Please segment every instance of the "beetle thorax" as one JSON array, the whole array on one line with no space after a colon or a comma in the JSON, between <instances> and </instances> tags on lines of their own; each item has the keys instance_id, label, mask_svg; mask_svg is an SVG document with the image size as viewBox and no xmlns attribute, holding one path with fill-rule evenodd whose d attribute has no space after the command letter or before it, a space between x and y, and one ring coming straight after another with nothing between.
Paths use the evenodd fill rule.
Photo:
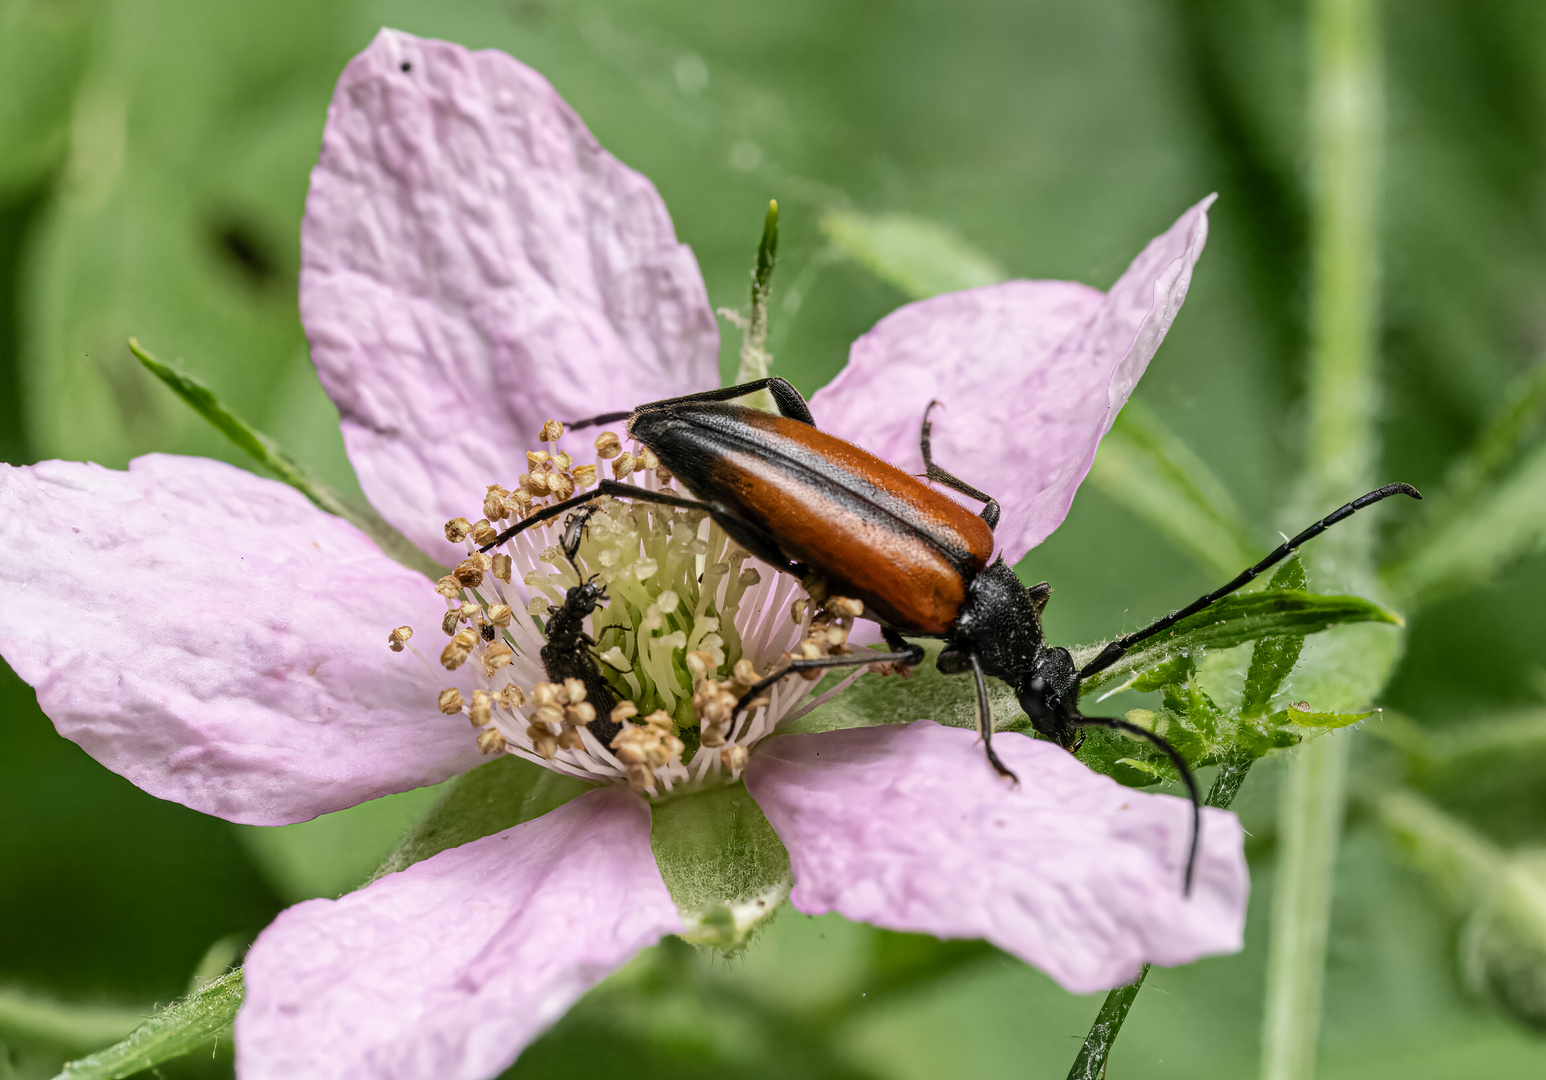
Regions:
<instances>
[{"instance_id":1,"label":"beetle thorax","mask_svg":"<svg viewBox=\"0 0 1546 1080\"><path fill-rule=\"evenodd\" d=\"M1001 557L973 579L948 639L952 651L977 654L984 671L1018 687L1035 665L1044 645L1039 618L1044 595L1035 594L1018 580L1013 571Z\"/></svg>"}]
</instances>

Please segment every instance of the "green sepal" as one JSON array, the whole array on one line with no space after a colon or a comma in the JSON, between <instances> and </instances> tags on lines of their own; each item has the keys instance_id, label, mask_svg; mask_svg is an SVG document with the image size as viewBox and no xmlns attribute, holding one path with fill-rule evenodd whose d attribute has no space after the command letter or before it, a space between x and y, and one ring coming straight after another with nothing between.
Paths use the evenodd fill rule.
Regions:
<instances>
[{"instance_id":1,"label":"green sepal","mask_svg":"<svg viewBox=\"0 0 1546 1080\"><path fill-rule=\"evenodd\" d=\"M1348 713L1309 711L1302 711L1292 707L1275 713L1266 719L1268 724L1281 727L1287 725L1322 730L1328 730L1346 727L1358 722L1372 715L1372 711Z\"/></svg>"},{"instance_id":2,"label":"green sepal","mask_svg":"<svg viewBox=\"0 0 1546 1080\"><path fill-rule=\"evenodd\" d=\"M564 776L513 755L503 755L459 777L372 876L371 882L444 851L535 819L591 789L593 785L572 777Z\"/></svg>"},{"instance_id":3,"label":"green sepal","mask_svg":"<svg viewBox=\"0 0 1546 1080\"><path fill-rule=\"evenodd\" d=\"M792 882L788 852L743 784L737 783L666 799L652 806L651 845L663 879L682 917L684 940L730 953L738 951L774 916L788 894Z\"/></svg>"},{"instance_id":4,"label":"green sepal","mask_svg":"<svg viewBox=\"0 0 1546 1080\"><path fill-rule=\"evenodd\" d=\"M83 1058L67 1063L55 1080L118 1080L192 1051L227 1028L234 1020L242 1001L244 988L242 971L238 969L210 983L202 989L150 1017L121 1042Z\"/></svg>"},{"instance_id":5,"label":"green sepal","mask_svg":"<svg viewBox=\"0 0 1546 1080\"><path fill-rule=\"evenodd\" d=\"M1109 668L1084 681L1081 691L1086 694L1112 684L1125 685L1128 680L1173 658L1189 656L1211 648L1228 648L1263 638L1314 634L1338 624L1369 622L1403 626L1400 615L1357 596L1326 596L1291 590L1271 589L1253 593L1232 595L1174 625L1168 632L1143 642ZM1094 645L1075 650L1075 663L1082 666L1095 658L1103 646Z\"/></svg>"},{"instance_id":6,"label":"green sepal","mask_svg":"<svg viewBox=\"0 0 1546 1080\"><path fill-rule=\"evenodd\" d=\"M288 454L274 440L231 412L208 385L174 365L156 358L131 337L128 344L135 358L194 410L277 479L295 488L323 511L345 519L365 533L391 558L434 579L446 572L367 505L358 505L348 500Z\"/></svg>"}]
</instances>

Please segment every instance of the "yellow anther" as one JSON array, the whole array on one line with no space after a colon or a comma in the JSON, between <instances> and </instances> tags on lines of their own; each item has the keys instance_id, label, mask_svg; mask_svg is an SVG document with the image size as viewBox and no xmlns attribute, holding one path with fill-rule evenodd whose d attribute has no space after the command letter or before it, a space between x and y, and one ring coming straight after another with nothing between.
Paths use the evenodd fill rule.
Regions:
<instances>
[{"instance_id":1,"label":"yellow anther","mask_svg":"<svg viewBox=\"0 0 1546 1080\"><path fill-rule=\"evenodd\" d=\"M511 556L504 554L494 554L491 559L491 570L495 577L508 584L511 580L512 564Z\"/></svg>"},{"instance_id":2,"label":"yellow anther","mask_svg":"<svg viewBox=\"0 0 1546 1080\"><path fill-rule=\"evenodd\" d=\"M572 479L577 489L586 489L596 484L598 477L598 471L596 465L585 465L574 468L571 474Z\"/></svg>"},{"instance_id":3,"label":"yellow anther","mask_svg":"<svg viewBox=\"0 0 1546 1080\"><path fill-rule=\"evenodd\" d=\"M535 684L531 697L532 702L538 706L553 704L563 704L568 698L560 698L561 687L549 682L542 681Z\"/></svg>"},{"instance_id":4,"label":"yellow anther","mask_svg":"<svg viewBox=\"0 0 1546 1080\"><path fill-rule=\"evenodd\" d=\"M485 754L502 753L506 748L506 740L502 733L496 728L486 728L480 732L477 738L477 744L481 752Z\"/></svg>"},{"instance_id":5,"label":"yellow anther","mask_svg":"<svg viewBox=\"0 0 1546 1080\"><path fill-rule=\"evenodd\" d=\"M654 794L656 789L652 770L642 763L630 764L627 769L627 777L630 787L643 794Z\"/></svg>"},{"instance_id":6,"label":"yellow anther","mask_svg":"<svg viewBox=\"0 0 1546 1080\"><path fill-rule=\"evenodd\" d=\"M512 712L525 703L525 694L520 688L512 684L495 694L496 702L508 711Z\"/></svg>"},{"instance_id":7,"label":"yellow anther","mask_svg":"<svg viewBox=\"0 0 1546 1080\"><path fill-rule=\"evenodd\" d=\"M625 700L615 706L609 715L609 719L616 724L623 724L638 715L638 707L633 701Z\"/></svg>"},{"instance_id":8,"label":"yellow anther","mask_svg":"<svg viewBox=\"0 0 1546 1080\"><path fill-rule=\"evenodd\" d=\"M483 504L483 512L485 517L491 521L498 521L510 515L510 510L504 501L509 492L497 485L491 485L485 497Z\"/></svg>"},{"instance_id":9,"label":"yellow anther","mask_svg":"<svg viewBox=\"0 0 1546 1080\"><path fill-rule=\"evenodd\" d=\"M577 678L565 678L563 686L567 694L567 700L571 703L577 703L585 701L587 692L584 682Z\"/></svg>"},{"instance_id":10,"label":"yellow anther","mask_svg":"<svg viewBox=\"0 0 1546 1080\"><path fill-rule=\"evenodd\" d=\"M722 764L734 774L738 774L745 769L749 758L749 751L744 745L734 744L723 748L720 755Z\"/></svg>"},{"instance_id":11,"label":"yellow anther","mask_svg":"<svg viewBox=\"0 0 1546 1080\"><path fill-rule=\"evenodd\" d=\"M485 674L491 677L499 670L513 661L513 650L506 643L497 641L488 645L483 654L482 661Z\"/></svg>"},{"instance_id":12,"label":"yellow anther","mask_svg":"<svg viewBox=\"0 0 1546 1080\"><path fill-rule=\"evenodd\" d=\"M444 528L445 535L448 541L454 543L461 543L471 530L471 525L466 517L457 517L446 522Z\"/></svg>"},{"instance_id":13,"label":"yellow anther","mask_svg":"<svg viewBox=\"0 0 1546 1080\"><path fill-rule=\"evenodd\" d=\"M622 479L628 476L636 467L634 455L626 451L622 451L612 463L613 476L617 479Z\"/></svg>"},{"instance_id":14,"label":"yellow anther","mask_svg":"<svg viewBox=\"0 0 1546 1080\"><path fill-rule=\"evenodd\" d=\"M573 467L573 459L571 455L563 451L557 451L553 456L552 460L559 471L567 472Z\"/></svg>"},{"instance_id":15,"label":"yellow anther","mask_svg":"<svg viewBox=\"0 0 1546 1080\"><path fill-rule=\"evenodd\" d=\"M481 520L473 526L472 535L475 544L481 547L492 543L499 533L486 518ZM503 510L503 505L499 504L499 509Z\"/></svg>"},{"instance_id":16,"label":"yellow anther","mask_svg":"<svg viewBox=\"0 0 1546 1080\"><path fill-rule=\"evenodd\" d=\"M531 472L536 473L543 471L545 465L551 460L551 456L547 451L527 451L526 456Z\"/></svg>"},{"instance_id":17,"label":"yellow anther","mask_svg":"<svg viewBox=\"0 0 1546 1080\"><path fill-rule=\"evenodd\" d=\"M837 617L852 617L856 618L862 616L864 608L862 601L856 599L844 597L829 597L824 606L826 611L831 615Z\"/></svg>"},{"instance_id":18,"label":"yellow anther","mask_svg":"<svg viewBox=\"0 0 1546 1080\"><path fill-rule=\"evenodd\" d=\"M562 500L570 497L576 492L576 483L569 475L561 473L550 474L549 483L549 489L557 499Z\"/></svg>"},{"instance_id":19,"label":"yellow anther","mask_svg":"<svg viewBox=\"0 0 1546 1080\"><path fill-rule=\"evenodd\" d=\"M443 618L442 625L443 632L448 636L454 635L457 631L458 626L461 620L460 608L454 607L447 610Z\"/></svg>"},{"instance_id":20,"label":"yellow anther","mask_svg":"<svg viewBox=\"0 0 1546 1080\"><path fill-rule=\"evenodd\" d=\"M583 701L569 705L566 711L566 718L569 723L577 727L585 726L596 719L596 709L590 702Z\"/></svg>"},{"instance_id":21,"label":"yellow anther","mask_svg":"<svg viewBox=\"0 0 1546 1080\"><path fill-rule=\"evenodd\" d=\"M564 434L564 425L556 420L548 420L543 425L539 435L539 440L545 442L555 442Z\"/></svg>"},{"instance_id":22,"label":"yellow anther","mask_svg":"<svg viewBox=\"0 0 1546 1080\"><path fill-rule=\"evenodd\" d=\"M402 652L406 643L412 636L413 632L411 627L404 625L393 629L389 634L388 640L389 648L395 652Z\"/></svg>"},{"instance_id":23,"label":"yellow anther","mask_svg":"<svg viewBox=\"0 0 1546 1080\"><path fill-rule=\"evenodd\" d=\"M462 697L459 689L453 687L442 690L438 696L437 705L440 711L447 715L454 715L462 710Z\"/></svg>"},{"instance_id":24,"label":"yellow anther","mask_svg":"<svg viewBox=\"0 0 1546 1080\"><path fill-rule=\"evenodd\" d=\"M476 559L470 558L461 562L454 568L452 577L462 586L469 588L476 588L481 584L483 572Z\"/></svg>"},{"instance_id":25,"label":"yellow anther","mask_svg":"<svg viewBox=\"0 0 1546 1080\"><path fill-rule=\"evenodd\" d=\"M473 726L481 727L489 723L491 719L491 709L492 695L486 691L477 690L473 692L472 701L469 707L469 718Z\"/></svg>"},{"instance_id":26,"label":"yellow anther","mask_svg":"<svg viewBox=\"0 0 1546 1080\"><path fill-rule=\"evenodd\" d=\"M571 728L566 728L558 737L558 744L560 748L578 750L584 748L584 741L578 730Z\"/></svg>"},{"instance_id":27,"label":"yellow anther","mask_svg":"<svg viewBox=\"0 0 1546 1080\"><path fill-rule=\"evenodd\" d=\"M455 670L465 663L478 639L476 632L470 629L463 629L454 635L441 654L441 663L448 670Z\"/></svg>"},{"instance_id":28,"label":"yellow anther","mask_svg":"<svg viewBox=\"0 0 1546 1080\"><path fill-rule=\"evenodd\" d=\"M534 724L528 731L528 736L532 741L535 752L545 759L551 760L555 757L558 747L558 740L556 736Z\"/></svg>"},{"instance_id":29,"label":"yellow anther","mask_svg":"<svg viewBox=\"0 0 1546 1080\"><path fill-rule=\"evenodd\" d=\"M446 575L438 580L435 587L435 592L448 599L455 598L460 594L462 587L459 581L452 575Z\"/></svg>"},{"instance_id":30,"label":"yellow anther","mask_svg":"<svg viewBox=\"0 0 1546 1080\"><path fill-rule=\"evenodd\" d=\"M490 607L487 614L488 621L494 625L501 628L509 626L513 618L513 611L510 606L503 604L497 604Z\"/></svg>"},{"instance_id":31,"label":"yellow anther","mask_svg":"<svg viewBox=\"0 0 1546 1080\"><path fill-rule=\"evenodd\" d=\"M673 479L672 472L662 466L655 469L655 475L658 481L663 484L668 483Z\"/></svg>"},{"instance_id":32,"label":"yellow anther","mask_svg":"<svg viewBox=\"0 0 1546 1080\"><path fill-rule=\"evenodd\" d=\"M618 456L622 449L619 437L611 431L604 431L595 439L594 444L598 457L605 460Z\"/></svg>"},{"instance_id":33,"label":"yellow anther","mask_svg":"<svg viewBox=\"0 0 1546 1080\"><path fill-rule=\"evenodd\" d=\"M643 447L640 452L637 458L638 464L638 468L645 471L653 470L661 466L658 457L647 447Z\"/></svg>"},{"instance_id":34,"label":"yellow anther","mask_svg":"<svg viewBox=\"0 0 1546 1080\"><path fill-rule=\"evenodd\" d=\"M696 650L687 654L685 658L685 663L694 683L705 678L709 671L715 668L712 655L702 650Z\"/></svg>"}]
</instances>

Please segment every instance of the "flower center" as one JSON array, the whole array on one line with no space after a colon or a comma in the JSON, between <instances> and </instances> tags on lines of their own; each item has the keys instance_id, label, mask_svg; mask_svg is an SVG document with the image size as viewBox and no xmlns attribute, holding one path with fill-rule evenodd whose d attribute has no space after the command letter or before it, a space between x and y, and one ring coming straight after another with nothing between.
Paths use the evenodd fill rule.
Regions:
<instances>
[{"instance_id":1,"label":"flower center","mask_svg":"<svg viewBox=\"0 0 1546 1080\"><path fill-rule=\"evenodd\" d=\"M438 694L441 713L467 716L484 753L512 752L566 774L628 785L651 796L740 778L754 744L856 678L863 666L814 703L806 700L819 672L788 676L765 687L738 709L741 698L793 658L848 653L847 636L860 604L833 597L819 607L795 578L762 565L726 535L704 510L605 497L586 504L594 512L537 523L486 553L479 552L505 528L594 485L603 467L642 490L681 493L647 447L625 450L617 433L605 431L593 441L594 463L580 464L558 445L564 426L549 420L540 436L548 448L527 453L528 468L512 489L490 484L477 522L459 517L445 524L447 539L465 544L469 556L434 586L448 604L441 628L449 638L438 661L458 682ZM572 560L557 543L571 519L580 533ZM413 631L401 626L388 643L403 652Z\"/></svg>"}]
</instances>

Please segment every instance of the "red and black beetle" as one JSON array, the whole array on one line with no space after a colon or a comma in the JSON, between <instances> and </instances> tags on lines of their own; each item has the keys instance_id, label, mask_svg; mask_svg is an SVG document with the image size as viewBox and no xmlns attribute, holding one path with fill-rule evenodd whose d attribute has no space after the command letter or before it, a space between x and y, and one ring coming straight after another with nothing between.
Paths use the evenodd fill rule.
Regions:
<instances>
[{"instance_id":1,"label":"red and black beetle","mask_svg":"<svg viewBox=\"0 0 1546 1080\"><path fill-rule=\"evenodd\" d=\"M932 463L928 410L919 436L928 478L984 503L980 517L911 475L844 440L818 430L801 394L779 377L641 405L631 412L608 414L574 422L572 428L626 420L630 436L647 447L696 499L605 480L595 490L545 508L502 532L484 551L526 529L603 495L705 509L727 534L760 559L803 580L822 579L829 593L862 600L866 616L880 624L890 650L795 660L748 690L738 707L790 673L887 661L916 665L926 654L906 637L941 638L946 646L936 663L947 674L971 672L976 684L979 730L989 761L1000 774L1014 779L992 749L993 722L984 677L995 676L1011 686L1036 732L1066 748L1076 750L1086 726L1108 727L1148 741L1168 755L1189 788L1194 807L1186 883L1190 888L1202 799L1185 759L1163 738L1123 719L1084 716L1078 708L1081 681L1117 662L1131 647L1242 587L1307 541L1365 506L1397 493L1422 498L1409 484L1390 484L1343 506L1288 541L1219 589L1141 630L1119 637L1080 670L1066 648L1045 645L1039 618L1052 590L1047 582L1025 587L1002 557L990 563L1000 507L992 498ZM731 403L733 399L761 389L771 391L778 415Z\"/></svg>"}]
</instances>

